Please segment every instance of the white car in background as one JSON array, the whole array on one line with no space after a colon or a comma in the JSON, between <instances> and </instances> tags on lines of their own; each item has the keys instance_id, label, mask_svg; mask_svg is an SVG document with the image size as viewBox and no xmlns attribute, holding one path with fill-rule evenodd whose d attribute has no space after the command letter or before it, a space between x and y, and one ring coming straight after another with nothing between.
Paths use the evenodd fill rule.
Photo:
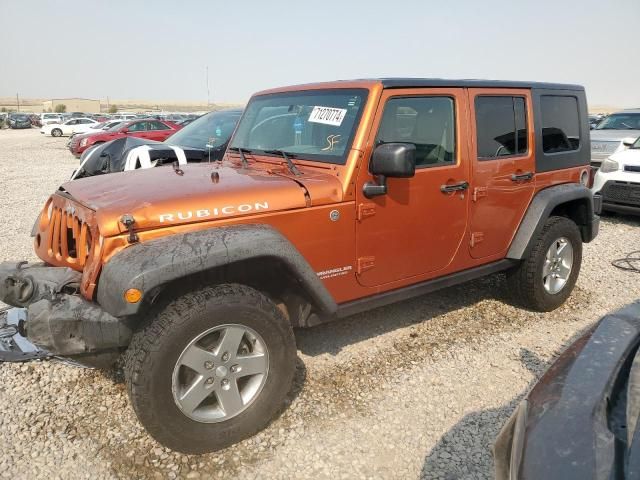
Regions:
<instances>
[{"instance_id":1,"label":"white car in background","mask_svg":"<svg viewBox=\"0 0 640 480\"><path fill-rule=\"evenodd\" d=\"M624 213L640 214L640 137L627 149L617 152L604 160L595 175L592 190L594 198L602 201L602 211L610 211Z\"/></svg>"},{"instance_id":2,"label":"white car in background","mask_svg":"<svg viewBox=\"0 0 640 480\"><path fill-rule=\"evenodd\" d=\"M41 113L40 116L40 121L42 126L55 123L62 123L63 119L63 118L60 114L54 113Z\"/></svg>"},{"instance_id":3,"label":"white car in background","mask_svg":"<svg viewBox=\"0 0 640 480\"><path fill-rule=\"evenodd\" d=\"M107 121L98 123L89 127L86 131L82 132L75 132L78 133L92 133L101 132L113 127L118 124L122 123L122 120L109 120Z\"/></svg>"},{"instance_id":4,"label":"white car in background","mask_svg":"<svg viewBox=\"0 0 640 480\"><path fill-rule=\"evenodd\" d=\"M112 115L112 120L116 120L125 121L135 120L138 118L135 114L129 113L122 113L118 114Z\"/></svg>"},{"instance_id":5,"label":"white car in background","mask_svg":"<svg viewBox=\"0 0 640 480\"><path fill-rule=\"evenodd\" d=\"M39 131L43 134L53 136L53 137L68 136L79 133L84 133L93 126L100 123L92 119L86 118L73 118L63 123L56 123L43 126Z\"/></svg>"}]
</instances>

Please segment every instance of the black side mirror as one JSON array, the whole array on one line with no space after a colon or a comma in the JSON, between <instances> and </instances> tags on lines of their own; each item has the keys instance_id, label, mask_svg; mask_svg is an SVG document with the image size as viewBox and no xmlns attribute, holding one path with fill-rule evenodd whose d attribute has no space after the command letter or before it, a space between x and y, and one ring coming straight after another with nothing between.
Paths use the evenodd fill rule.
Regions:
<instances>
[{"instance_id":1,"label":"black side mirror","mask_svg":"<svg viewBox=\"0 0 640 480\"><path fill-rule=\"evenodd\" d=\"M387 177L396 178L407 178L415 176L415 145L404 143L387 143L379 146L374 150L371 161L371 173L376 176L376 183L368 182L364 185L363 190L365 197L369 198L387 193L387 186L386 181Z\"/></svg>"}]
</instances>

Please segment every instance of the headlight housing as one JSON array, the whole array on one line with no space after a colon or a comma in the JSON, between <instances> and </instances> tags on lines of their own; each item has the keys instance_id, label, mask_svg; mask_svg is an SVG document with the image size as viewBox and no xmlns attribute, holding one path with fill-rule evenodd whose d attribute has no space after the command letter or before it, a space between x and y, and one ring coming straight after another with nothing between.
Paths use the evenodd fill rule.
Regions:
<instances>
[{"instance_id":1,"label":"headlight housing","mask_svg":"<svg viewBox=\"0 0 640 480\"><path fill-rule=\"evenodd\" d=\"M610 158L606 158L602 163L600 169L602 173L608 173L613 172L619 170L620 165L617 161Z\"/></svg>"},{"instance_id":2,"label":"headlight housing","mask_svg":"<svg viewBox=\"0 0 640 480\"><path fill-rule=\"evenodd\" d=\"M85 138L80 141L80 146L83 147L87 145L88 141L88 140L89 139Z\"/></svg>"}]
</instances>

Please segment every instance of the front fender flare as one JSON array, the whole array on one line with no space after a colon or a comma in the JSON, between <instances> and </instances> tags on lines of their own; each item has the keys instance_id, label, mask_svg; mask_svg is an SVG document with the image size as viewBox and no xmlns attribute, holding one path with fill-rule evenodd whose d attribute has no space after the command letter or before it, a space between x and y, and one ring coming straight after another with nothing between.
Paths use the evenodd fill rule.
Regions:
<instances>
[{"instance_id":1,"label":"front fender flare","mask_svg":"<svg viewBox=\"0 0 640 480\"><path fill-rule=\"evenodd\" d=\"M295 273L296 278L317 309L324 314L333 314L337 309L337 304L315 272L298 250L278 231L267 225L240 225L242 226L219 227L211 229L172 235L131 246L114 256L103 268L98 285L97 300L104 310L116 317L138 314L143 302L132 304L124 301L124 291L135 288L146 293L172 281L192 275L253 258L274 258L286 265L289 270Z\"/></svg>"}]
</instances>

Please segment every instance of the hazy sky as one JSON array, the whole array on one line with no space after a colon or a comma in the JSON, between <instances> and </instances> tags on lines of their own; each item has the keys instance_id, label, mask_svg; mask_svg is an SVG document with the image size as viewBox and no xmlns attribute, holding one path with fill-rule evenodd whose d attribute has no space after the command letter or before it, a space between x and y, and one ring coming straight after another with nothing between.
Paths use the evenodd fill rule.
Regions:
<instances>
[{"instance_id":1,"label":"hazy sky","mask_svg":"<svg viewBox=\"0 0 640 480\"><path fill-rule=\"evenodd\" d=\"M523 0L351 1L347 0L293 1L218 1L174 0L170 1L70 0L60 1L0 0L0 96L63 97L207 101L205 68L208 64L212 102L243 102L255 91L275 86L335 79L393 76L506 79L568 82L586 85L589 103L640 108L640 63L637 58L640 26L640 0Z\"/></svg>"}]
</instances>

